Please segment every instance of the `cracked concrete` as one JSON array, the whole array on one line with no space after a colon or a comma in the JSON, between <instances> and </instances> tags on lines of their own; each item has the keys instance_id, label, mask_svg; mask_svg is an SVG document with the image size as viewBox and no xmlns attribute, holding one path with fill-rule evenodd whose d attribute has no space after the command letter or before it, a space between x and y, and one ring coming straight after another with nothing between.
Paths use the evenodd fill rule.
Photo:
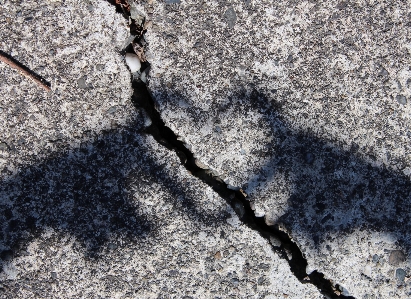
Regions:
<instances>
[{"instance_id":1,"label":"cracked concrete","mask_svg":"<svg viewBox=\"0 0 411 299\"><path fill-rule=\"evenodd\" d=\"M0 255L1 259L0 290L2 298L211 298L245 297L260 298L324 298L313 285L301 283L292 273L288 264L260 234L242 223L232 208L211 188L190 174L180 163L180 159L145 133L150 123L144 111L134 109L131 100L130 75L119 52L128 36L127 24L109 3L98 1L52 1L40 3L34 1L16 2L3 0L0 7L1 49L51 82L51 93L46 93L33 83L5 65L0 63L1 145L0 215L2 224L0 231Z\"/></svg>"},{"instance_id":2,"label":"cracked concrete","mask_svg":"<svg viewBox=\"0 0 411 299\"><path fill-rule=\"evenodd\" d=\"M163 120L178 136L198 160L200 167L211 169L212 173L225 181L230 188L245 191L257 216L264 217L268 225L283 225L299 247L308 261L308 271L319 270L335 283L342 294L359 298L408 298L410 293L409 226L410 190L409 124L410 119L409 26L409 5L402 3L322 1L318 2L262 1L183 1L176 3L152 2L139 5L153 25L147 33L148 49L146 56L151 64L148 86Z\"/></svg>"}]
</instances>

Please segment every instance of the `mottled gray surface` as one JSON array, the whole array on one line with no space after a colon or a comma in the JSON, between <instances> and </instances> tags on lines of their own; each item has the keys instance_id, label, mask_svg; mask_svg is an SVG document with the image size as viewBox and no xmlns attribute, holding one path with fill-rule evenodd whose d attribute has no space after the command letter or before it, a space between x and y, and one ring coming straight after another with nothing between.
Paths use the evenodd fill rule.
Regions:
<instances>
[{"instance_id":1,"label":"mottled gray surface","mask_svg":"<svg viewBox=\"0 0 411 299\"><path fill-rule=\"evenodd\" d=\"M0 63L0 91L1 95L0 110L0 142L9 149L0 152L0 172L7 174L14 173L19 165L47 157L58 151L76 146L104 130L127 124L133 120L135 114L129 99L131 95L130 77L119 53L120 47L128 36L126 23L121 16L112 13L112 7L107 3L77 1L65 4L55 1L43 3L36 1L0 1L0 49L50 82L52 91L48 93L4 63Z\"/></svg>"},{"instance_id":2,"label":"mottled gray surface","mask_svg":"<svg viewBox=\"0 0 411 299\"><path fill-rule=\"evenodd\" d=\"M160 146L150 137L144 137L136 133L134 128L126 128L101 135L93 142L86 143L64 155L25 169L1 182L2 240L2 270L0 274L2 298L182 298L187 295L196 298L323 298L312 285L303 285L292 275L287 262L279 257L267 242L255 232L242 225L235 213L216 193L193 177L180 165L178 157Z\"/></svg>"},{"instance_id":3,"label":"mottled gray surface","mask_svg":"<svg viewBox=\"0 0 411 299\"><path fill-rule=\"evenodd\" d=\"M241 223L231 208L210 188L196 179L180 165L178 157L141 132L149 122L131 103L130 75L118 51L128 36L124 20L105 2L70 1L41 3L34 1L18 2L0 1L0 48L51 82L52 92L46 93L31 81L0 62L0 142L1 179L0 184L0 298L318 298L324 298L314 286L300 283L291 273L288 263L277 255L267 241Z\"/></svg>"},{"instance_id":4,"label":"mottled gray surface","mask_svg":"<svg viewBox=\"0 0 411 299\"><path fill-rule=\"evenodd\" d=\"M152 64L149 80L149 86L164 121L187 145L198 159L226 181L232 189L241 188L246 191L258 216L265 216L268 224L283 223L308 259L309 271L318 270L341 286L343 293L362 298L408 298L411 294L410 269L410 178L411 168L410 145L410 106L411 84L409 31L411 22L409 2L345 1L216 1L187 1L169 5L154 1L152 5L153 14L147 14L154 24L146 35L149 46L148 59ZM393 250L400 250L402 258L395 262L389 262Z\"/></svg>"}]
</instances>

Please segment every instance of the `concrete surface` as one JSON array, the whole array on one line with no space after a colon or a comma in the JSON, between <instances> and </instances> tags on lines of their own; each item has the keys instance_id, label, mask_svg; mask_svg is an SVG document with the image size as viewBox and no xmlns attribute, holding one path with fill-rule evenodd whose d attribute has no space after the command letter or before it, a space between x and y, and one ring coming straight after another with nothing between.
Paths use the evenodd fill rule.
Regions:
<instances>
[{"instance_id":1,"label":"concrete surface","mask_svg":"<svg viewBox=\"0 0 411 299\"><path fill-rule=\"evenodd\" d=\"M126 23L109 3L98 1L71 1L24 2L0 1L0 48L50 82L52 91L48 94L32 82L4 64L0 64L0 123L0 155L1 167L0 196L0 293L2 298L324 298L314 286L300 283L292 274L288 265L258 233L244 226L225 201L181 166L178 157L142 132L147 122L144 113L132 107L130 74L119 52L128 36Z\"/></svg>"},{"instance_id":2,"label":"concrete surface","mask_svg":"<svg viewBox=\"0 0 411 299\"><path fill-rule=\"evenodd\" d=\"M82 144L79 149L72 149L69 154L50 159L21 171L17 175L2 181L2 204L3 242L1 284L2 298L184 298L310 298L323 298L313 285L303 285L292 275L287 262L274 253L269 243L253 231L242 225L232 209L208 187L198 181L180 165L178 157L159 145L150 137L141 136L132 128L112 131L97 137L94 142Z\"/></svg>"},{"instance_id":3,"label":"concrete surface","mask_svg":"<svg viewBox=\"0 0 411 299\"><path fill-rule=\"evenodd\" d=\"M108 3L88 2L82 6L56 1L41 3L34 1L15 2L2 0L0 11L1 15L0 49L50 82L52 90L49 94L22 75L1 62L1 125L0 132L2 148L0 165L3 175L15 174L18 166L46 158L54 153L74 147L105 130L130 123L134 118L135 113L129 100L131 95L130 78L119 51L128 34L125 22L121 16L113 13L112 8ZM95 22L96 18L105 22Z\"/></svg>"},{"instance_id":4,"label":"concrete surface","mask_svg":"<svg viewBox=\"0 0 411 299\"><path fill-rule=\"evenodd\" d=\"M283 224L306 256L309 266L308 271L318 270L339 285L343 294L363 298L407 298L411 297L410 266L410 178L411 168L410 145L410 98L411 88L409 28L411 23L409 2L351 1L189 1L154 2L140 5L153 25L145 36L149 46L146 56L152 67L148 79L149 87L164 121L184 141L200 162L211 169L233 189L242 188L248 195L257 216L264 216L269 224Z\"/></svg>"}]
</instances>

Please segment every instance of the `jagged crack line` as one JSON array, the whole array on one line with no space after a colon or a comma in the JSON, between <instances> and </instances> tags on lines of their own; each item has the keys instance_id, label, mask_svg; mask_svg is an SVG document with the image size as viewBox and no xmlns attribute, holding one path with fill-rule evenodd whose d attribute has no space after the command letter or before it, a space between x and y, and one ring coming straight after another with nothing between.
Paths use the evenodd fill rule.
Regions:
<instances>
[{"instance_id":1,"label":"jagged crack line","mask_svg":"<svg viewBox=\"0 0 411 299\"><path fill-rule=\"evenodd\" d=\"M307 262L297 244L291 240L290 236L278 225L272 226L268 226L265 222L263 217L256 217L245 195L240 191L236 191L229 189L226 183L220 178L212 175L212 171L202 169L195 164L194 154L184 146L183 142L177 139L177 135L169 128L165 124L161 118L159 112L155 109L155 105L145 84L141 82L133 82L134 95L133 96L133 102L136 107L145 109L151 119L152 123L146 130L146 133L152 135L155 140L168 149L175 151L185 168L193 175L209 186L233 208L243 223L269 241L273 237L281 241L281 246L276 246L272 245L272 249L282 257L288 261L291 270L296 277L303 283L310 283L317 287L324 294L331 298L355 298L342 295L338 295L338 291L331 281L326 279L322 273L314 271L310 274L306 273ZM288 258L290 252L293 258Z\"/></svg>"},{"instance_id":2,"label":"jagged crack line","mask_svg":"<svg viewBox=\"0 0 411 299\"><path fill-rule=\"evenodd\" d=\"M242 191L236 191L229 189L226 183L222 179L217 176L213 176L212 172L201 168L196 165L194 155L170 128L166 126L155 106L155 102L150 93L146 84L139 80L132 80L133 93L132 100L134 106L138 109L143 109L147 113L151 120L151 125L145 129L145 133L149 134L159 143L168 149L174 151L180 159L183 166L194 176L209 186L233 208L242 222L251 229L257 232L271 244L270 239L274 238L281 241L281 246L272 245L273 251L278 254L287 261L292 272L299 281L305 284L309 283L313 285L324 295L329 298L337 298L356 299L351 296L345 296L340 293L338 289L338 284L334 285L332 281L324 277L323 273L317 271L307 274L306 269L308 263L299 247L283 229L278 225L270 226L266 224L263 217L256 217L246 196ZM122 7L110 1L108 1L116 6L118 12L123 11L123 15L128 19L129 17ZM139 42L145 32L142 31L140 35L136 37L135 42ZM150 66L147 62L142 65L142 71ZM127 49L131 52L131 46Z\"/></svg>"}]
</instances>

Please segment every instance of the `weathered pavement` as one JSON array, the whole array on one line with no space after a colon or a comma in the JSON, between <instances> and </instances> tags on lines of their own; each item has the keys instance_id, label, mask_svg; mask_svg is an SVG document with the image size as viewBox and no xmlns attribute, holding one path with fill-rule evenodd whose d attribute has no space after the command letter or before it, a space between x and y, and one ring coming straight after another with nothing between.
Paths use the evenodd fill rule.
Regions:
<instances>
[{"instance_id":1,"label":"weathered pavement","mask_svg":"<svg viewBox=\"0 0 411 299\"><path fill-rule=\"evenodd\" d=\"M164 1L139 6L153 23L146 35L149 50L147 54L151 67L148 86L166 125L174 131L196 157L200 167L208 168L231 188L244 190L257 216L264 217L268 225L283 225L302 251L308 262L308 273L316 269L340 286L341 293L359 298L410 298L410 206L411 202L410 111L411 80L410 65L410 6L408 2L324 1Z\"/></svg>"},{"instance_id":2,"label":"weathered pavement","mask_svg":"<svg viewBox=\"0 0 411 299\"><path fill-rule=\"evenodd\" d=\"M186 170L175 153L165 148L144 132L151 122L144 111L135 109L131 102L131 78L120 52L128 35L127 23L108 3L99 1L70 1L24 2L0 1L0 49L50 82L52 91L47 93L30 80L0 62L0 123L0 181L1 254L0 292L2 298L261 298L324 298L313 285L301 283L292 273L286 260L280 257L267 240L242 223L232 208L217 193ZM275 239L270 239L274 245L279 245Z\"/></svg>"}]
</instances>

